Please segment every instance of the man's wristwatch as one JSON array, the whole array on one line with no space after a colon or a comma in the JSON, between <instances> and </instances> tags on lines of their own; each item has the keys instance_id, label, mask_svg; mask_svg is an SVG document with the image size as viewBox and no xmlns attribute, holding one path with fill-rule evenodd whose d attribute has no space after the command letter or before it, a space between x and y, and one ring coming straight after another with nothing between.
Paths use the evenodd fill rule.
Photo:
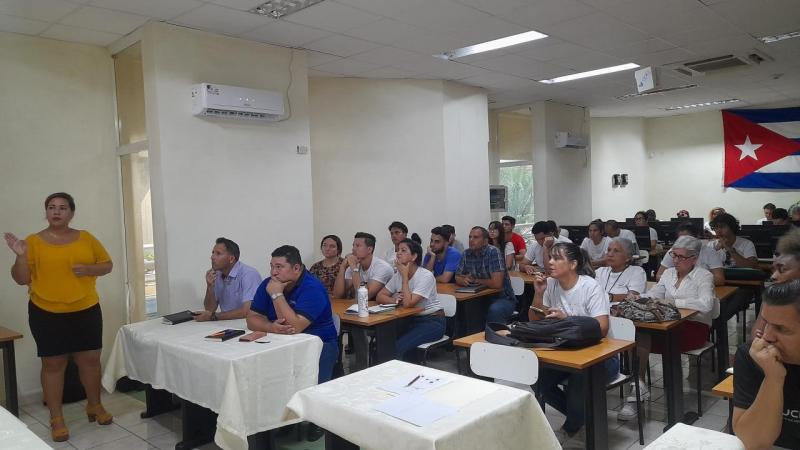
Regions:
<instances>
[{"instance_id":1,"label":"man's wristwatch","mask_svg":"<svg viewBox=\"0 0 800 450\"><path fill-rule=\"evenodd\" d=\"M354 268L350 270L352 271L350 272L354 273L358 273L360 272L360 268Z\"/></svg>"},{"instance_id":2,"label":"man's wristwatch","mask_svg":"<svg viewBox=\"0 0 800 450\"><path fill-rule=\"evenodd\" d=\"M218 319L218 318L215 311L211 313L210 320L213 321L217 321Z\"/></svg>"},{"instance_id":3,"label":"man's wristwatch","mask_svg":"<svg viewBox=\"0 0 800 450\"><path fill-rule=\"evenodd\" d=\"M281 292L276 292L278 293L271 294L271 296L272 300L275 300L280 297L285 295Z\"/></svg>"}]
</instances>

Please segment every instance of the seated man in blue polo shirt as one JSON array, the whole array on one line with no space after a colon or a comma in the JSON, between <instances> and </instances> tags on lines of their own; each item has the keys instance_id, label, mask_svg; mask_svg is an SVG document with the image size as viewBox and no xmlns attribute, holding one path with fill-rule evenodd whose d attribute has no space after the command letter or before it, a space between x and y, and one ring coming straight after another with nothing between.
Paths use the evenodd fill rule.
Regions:
<instances>
[{"instance_id":1,"label":"seated man in blue polo shirt","mask_svg":"<svg viewBox=\"0 0 800 450\"><path fill-rule=\"evenodd\" d=\"M305 333L317 336L322 340L323 346L319 362L318 382L322 383L331 380L333 368L338 357L337 335L332 317L331 304L326 290L321 281L308 272L303 264L298 249L288 244L274 250L271 255L270 268L271 277L264 280L256 291L247 319L248 328L255 331L283 334Z\"/></svg>"},{"instance_id":2,"label":"seated man in blue polo shirt","mask_svg":"<svg viewBox=\"0 0 800 450\"><path fill-rule=\"evenodd\" d=\"M455 282L454 274L461 260L462 255L459 251L449 245L451 234L444 226L432 228L430 243L428 251L423 260L423 267L432 272L439 283L446 283Z\"/></svg>"}]
</instances>

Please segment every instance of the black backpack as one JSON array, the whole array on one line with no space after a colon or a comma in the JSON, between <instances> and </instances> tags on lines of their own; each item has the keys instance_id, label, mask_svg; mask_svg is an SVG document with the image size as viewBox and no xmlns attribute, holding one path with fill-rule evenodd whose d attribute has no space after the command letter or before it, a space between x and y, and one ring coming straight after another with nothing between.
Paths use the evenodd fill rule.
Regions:
<instances>
[{"instance_id":1,"label":"black backpack","mask_svg":"<svg viewBox=\"0 0 800 450\"><path fill-rule=\"evenodd\" d=\"M537 321L523 322L517 322L507 325L496 323L486 323L485 338L487 342L504 345L525 347L548 348L582 348L597 344L602 340L602 334L599 322L592 317L578 316L570 316L563 319L542 319ZM497 332L507 330L507 334Z\"/></svg>"}]
</instances>

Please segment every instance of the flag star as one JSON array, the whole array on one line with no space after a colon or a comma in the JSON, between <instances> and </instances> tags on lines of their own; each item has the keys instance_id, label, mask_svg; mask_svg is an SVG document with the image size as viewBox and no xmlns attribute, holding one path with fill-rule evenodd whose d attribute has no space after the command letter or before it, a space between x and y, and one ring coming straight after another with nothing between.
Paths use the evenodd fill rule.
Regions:
<instances>
[{"instance_id":1,"label":"flag star","mask_svg":"<svg viewBox=\"0 0 800 450\"><path fill-rule=\"evenodd\" d=\"M750 157L757 161L758 159L755 153L763 144L752 144L748 134L744 143L740 145L735 145L741 152L740 161L746 157Z\"/></svg>"}]
</instances>

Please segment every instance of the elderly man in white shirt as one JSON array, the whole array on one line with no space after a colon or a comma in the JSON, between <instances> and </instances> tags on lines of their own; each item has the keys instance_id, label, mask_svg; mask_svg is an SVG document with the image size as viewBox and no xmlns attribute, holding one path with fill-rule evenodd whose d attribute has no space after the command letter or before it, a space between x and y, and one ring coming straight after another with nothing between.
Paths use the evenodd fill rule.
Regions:
<instances>
[{"instance_id":1,"label":"elderly man in white shirt","mask_svg":"<svg viewBox=\"0 0 800 450\"><path fill-rule=\"evenodd\" d=\"M680 324L678 350L684 352L701 347L707 340L712 323L719 311L718 302L715 296L713 277L709 271L696 265L702 246L702 241L690 236L681 236L675 242L670 251L675 266L664 271L658 283L640 297L668 300L678 307L696 310L698 313ZM652 341L650 335L637 333L637 352L641 362L648 362L650 353L662 353L662 342ZM618 413L618 420L628 420L636 417L635 397L628 397L628 401ZM641 364L639 374L640 391L642 400L648 400L650 393L644 378L647 364Z\"/></svg>"}]
</instances>

